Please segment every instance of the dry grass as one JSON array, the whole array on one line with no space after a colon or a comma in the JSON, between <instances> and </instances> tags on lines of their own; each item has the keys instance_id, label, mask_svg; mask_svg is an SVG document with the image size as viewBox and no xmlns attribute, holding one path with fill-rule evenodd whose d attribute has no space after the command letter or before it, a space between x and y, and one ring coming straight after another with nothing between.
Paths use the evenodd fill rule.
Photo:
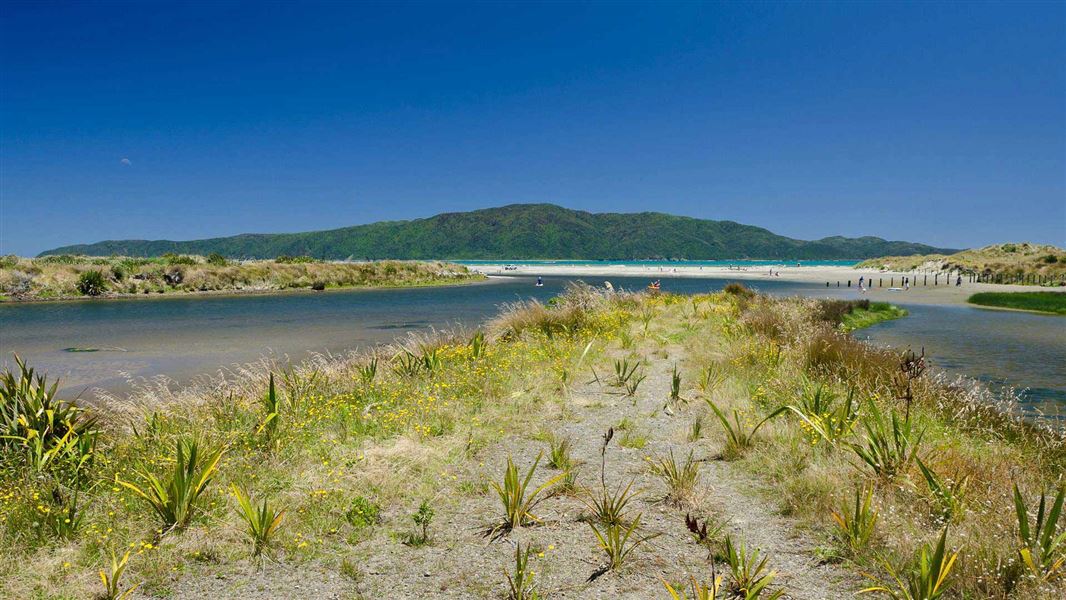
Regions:
<instances>
[{"instance_id":1,"label":"dry grass","mask_svg":"<svg viewBox=\"0 0 1066 600\"><path fill-rule=\"evenodd\" d=\"M385 261L358 263L319 262L280 263L268 260L232 262L228 264L210 264L201 257L181 257L173 259L141 259L125 257L74 257L61 261L52 256L39 259L20 258L2 263L0 270L0 293L12 299L26 300L82 297L77 285L80 276L89 271L99 271L103 277L106 296L132 296L150 294L255 291L271 291L291 289L325 289L332 288L435 285L483 279L460 265L439 262Z\"/></svg>"}]
</instances>

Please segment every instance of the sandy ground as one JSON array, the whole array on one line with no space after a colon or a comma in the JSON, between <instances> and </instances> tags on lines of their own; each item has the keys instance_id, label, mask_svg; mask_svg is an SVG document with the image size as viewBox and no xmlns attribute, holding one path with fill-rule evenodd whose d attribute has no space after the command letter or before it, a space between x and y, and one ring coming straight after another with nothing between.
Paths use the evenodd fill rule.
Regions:
<instances>
[{"instance_id":1,"label":"sandy ground","mask_svg":"<svg viewBox=\"0 0 1066 600\"><path fill-rule=\"evenodd\" d=\"M946 277L941 274L938 285L934 285L934 274L894 272L839 266L776 266L772 268L774 275L770 275L771 267L763 266L732 269L725 267L669 266L659 267L614 265L518 265L516 270L505 270L502 264L470 266L471 270L489 275L556 276L572 276L590 278L602 278L609 281L611 277L648 277L649 281L674 277L699 277L748 281L781 281L825 285L828 281L830 289L836 291L838 281L841 289L846 289L850 279L855 298L867 296L870 300L918 304L964 304L970 295L981 292L1000 292L1047 291L1051 289L1037 286L969 283L964 276L961 286L954 285L955 277L951 277L951 285L945 285ZM858 290L859 277L875 282L865 293ZM902 290L902 279L906 275L918 284Z\"/></svg>"}]
</instances>

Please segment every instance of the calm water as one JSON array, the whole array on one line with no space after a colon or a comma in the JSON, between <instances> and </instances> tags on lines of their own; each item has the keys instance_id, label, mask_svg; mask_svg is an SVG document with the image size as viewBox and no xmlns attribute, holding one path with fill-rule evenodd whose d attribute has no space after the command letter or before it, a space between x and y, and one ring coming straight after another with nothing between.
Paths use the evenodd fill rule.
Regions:
<instances>
[{"instance_id":1,"label":"calm water","mask_svg":"<svg viewBox=\"0 0 1066 600\"><path fill-rule=\"evenodd\" d=\"M560 293L571 278L546 276L544 288L534 287L532 277L508 277L477 285L437 288L339 291L284 295L118 300L0 306L0 363L10 367L14 351L38 368L63 380L62 389L73 394L94 386L117 391L127 389L126 376L141 377L165 374L180 381L271 354L299 361L311 352L342 351L389 342L408 331L464 325L475 326L494 315L501 304L530 297L545 300ZM937 366L987 381L1029 388L1026 399L1050 407L1066 407L1066 318L951 306L913 305L910 317L876 326L862 333L876 343L925 349ZM791 282L763 281L752 285L771 294L843 295L847 292ZM684 294L721 289L728 279L665 278L664 289ZM648 278L610 277L614 285L637 289L647 284ZM66 352L69 347L103 348L97 352ZM589 283L602 284L602 278L588 277Z\"/></svg>"}]
</instances>

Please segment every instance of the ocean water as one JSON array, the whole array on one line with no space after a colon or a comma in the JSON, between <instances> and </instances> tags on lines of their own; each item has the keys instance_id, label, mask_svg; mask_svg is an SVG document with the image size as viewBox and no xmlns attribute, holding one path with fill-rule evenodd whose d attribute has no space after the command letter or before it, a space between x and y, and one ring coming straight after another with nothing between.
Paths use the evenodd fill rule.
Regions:
<instances>
[{"instance_id":1,"label":"ocean water","mask_svg":"<svg viewBox=\"0 0 1066 600\"><path fill-rule=\"evenodd\" d=\"M129 389L128 379L165 375L179 382L270 355L301 361L314 352L339 352L388 343L407 332L459 326L476 326L495 315L502 304L528 298L546 300L562 292L572 277L544 277L545 286L536 288L532 277L503 277L482 284L448 287L336 291L246 296L112 300L0 305L0 364L11 368L15 352L40 370L62 379L61 390L72 395L97 387L119 392ZM918 349L924 347L934 365L997 385L1025 388L1025 401L1049 413L1066 413L1066 318L956 306L904 305L912 312L908 318L880 324L859 333L874 343ZM842 297L851 292L812 284L778 281L745 282L768 294ZM669 277L662 280L665 292L694 293L720 290L730 279ZM610 277L614 286L638 290L648 284L648 277ZM101 349L95 352L68 352L73 347ZM589 284L602 285L604 277L587 277Z\"/></svg>"},{"instance_id":2,"label":"ocean water","mask_svg":"<svg viewBox=\"0 0 1066 600\"><path fill-rule=\"evenodd\" d=\"M777 266L781 265L800 266L853 266L862 259L828 260L752 260L734 259L732 260L680 260L676 261L662 260L633 260L629 261L617 260L456 260L451 262L472 266L481 265L510 264L531 266L544 265L571 266L634 266L657 267L699 267L703 266L716 267L739 266L747 267L754 266Z\"/></svg>"}]
</instances>

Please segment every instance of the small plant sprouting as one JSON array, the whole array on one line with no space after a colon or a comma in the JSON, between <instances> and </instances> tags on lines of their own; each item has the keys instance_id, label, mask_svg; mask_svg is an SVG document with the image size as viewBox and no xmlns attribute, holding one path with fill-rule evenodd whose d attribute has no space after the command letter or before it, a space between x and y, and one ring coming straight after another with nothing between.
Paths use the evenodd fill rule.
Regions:
<instances>
[{"instance_id":1,"label":"small plant sprouting","mask_svg":"<svg viewBox=\"0 0 1066 600\"><path fill-rule=\"evenodd\" d=\"M379 360L377 356L372 356L368 361L358 368L361 381L364 385L368 385L372 383L376 376L378 368Z\"/></svg>"},{"instance_id":2,"label":"small plant sprouting","mask_svg":"<svg viewBox=\"0 0 1066 600\"><path fill-rule=\"evenodd\" d=\"M704 547L708 550L708 559L712 558L716 546L720 535L724 528L724 523L713 522L710 518L705 518L702 523L695 517L690 514L686 514L685 519L686 526L697 544Z\"/></svg>"},{"instance_id":3,"label":"small plant sprouting","mask_svg":"<svg viewBox=\"0 0 1066 600\"><path fill-rule=\"evenodd\" d=\"M704 415L698 413L692 422L686 439L690 442L694 442L701 439Z\"/></svg>"},{"instance_id":4,"label":"small plant sprouting","mask_svg":"<svg viewBox=\"0 0 1066 600\"><path fill-rule=\"evenodd\" d=\"M764 555L760 558L760 550L756 548L749 554L742 542L739 547L735 546L730 536L727 535L724 542L724 557L730 569L732 577L731 590L735 597L751 600L763 598L763 594L776 577L776 572L767 570L768 556ZM784 594L784 590L776 590L764 596L769 600L775 600Z\"/></svg>"},{"instance_id":5,"label":"small plant sprouting","mask_svg":"<svg viewBox=\"0 0 1066 600\"><path fill-rule=\"evenodd\" d=\"M938 600L949 587L947 582L958 553L947 554L946 547L947 528L945 527L935 548L931 550L928 544L923 544L913 564L905 573L901 573L889 563L885 562L885 567L893 581L887 585L878 585L864 589L861 593L875 592L896 600Z\"/></svg>"},{"instance_id":6,"label":"small plant sprouting","mask_svg":"<svg viewBox=\"0 0 1066 600\"><path fill-rule=\"evenodd\" d=\"M709 399L705 399L722 425L727 437L726 444L722 455L727 459L740 457L752 444L755 435L764 424L787 410L787 407L780 407L757 423L748 431L747 427L741 423L740 411L733 409L733 422L732 424L714 402Z\"/></svg>"},{"instance_id":7,"label":"small plant sprouting","mask_svg":"<svg viewBox=\"0 0 1066 600\"><path fill-rule=\"evenodd\" d=\"M1057 533L1058 525L1066 498L1066 485L1062 485L1048 509L1046 492L1041 493L1035 521L1031 522L1027 507L1016 483L1014 489L1014 499L1020 544L1019 555L1030 574L1040 580L1049 580L1061 574L1066 563L1066 526L1062 532Z\"/></svg>"},{"instance_id":8,"label":"small plant sprouting","mask_svg":"<svg viewBox=\"0 0 1066 600\"><path fill-rule=\"evenodd\" d=\"M711 569L711 581L706 585L702 585L697 582L694 576L690 576L690 582L689 591L691 595L687 598L682 587L675 588L669 583L660 577L661 581L673 600L715 600L718 596L722 588L722 576L716 573L714 564L712 562Z\"/></svg>"},{"instance_id":9,"label":"small plant sprouting","mask_svg":"<svg viewBox=\"0 0 1066 600\"><path fill-rule=\"evenodd\" d=\"M484 355L487 347L487 344L484 332L479 330L472 337L469 343L470 355L471 360L478 360Z\"/></svg>"},{"instance_id":10,"label":"small plant sprouting","mask_svg":"<svg viewBox=\"0 0 1066 600\"><path fill-rule=\"evenodd\" d=\"M724 371L718 363L710 363L701 371L698 383L701 392L706 396L713 394L722 384L725 379Z\"/></svg>"},{"instance_id":11,"label":"small plant sprouting","mask_svg":"<svg viewBox=\"0 0 1066 600\"><path fill-rule=\"evenodd\" d=\"M415 532L404 535L404 543L409 546L416 547L424 546L430 542L429 528L435 515L434 511L431 507L428 500L424 500L420 505L418 510L412 515L412 519L417 528Z\"/></svg>"},{"instance_id":12,"label":"small plant sprouting","mask_svg":"<svg viewBox=\"0 0 1066 600\"><path fill-rule=\"evenodd\" d=\"M231 489L238 504L238 514L244 522L248 529L248 533L253 542L253 558L259 558L263 552L269 545L273 536L279 529L285 513L284 509L271 508L265 498L259 506L254 505L249 495L236 484L232 484Z\"/></svg>"},{"instance_id":13,"label":"small plant sprouting","mask_svg":"<svg viewBox=\"0 0 1066 600\"><path fill-rule=\"evenodd\" d=\"M549 442L549 455L548 466L552 468L564 471L569 471L574 465L573 461L570 454L571 444L570 440L566 438L553 438Z\"/></svg>"},{"instance_id":14,"label":"small plant sprouting","mask_svg":"<svg viewBox=\"0 0 1066 600\"><path fill-rule=\"evenodd\" d=\"M680 394L681 384L681 377L675 362L673 369L671 379L671 386L670 399L675 405L680 404L683 400Z\"/></svg>"},{"instance_id":15,"label":"small plant sprouting","mask_svg":"<svg viewBox=\"0 0 1066 600\"><path fill-rule=\"evenodd\" d=\"M496 482L491 482L503 505L505 521L499 527L506 529L515 529L539 520L532 512L541 499L539 497L541 493L562 479L565 473L557 475L531 491L529 487L531 480L542 457L542 453L536 459L524 478L520 478L517 467L511 458L508 458L507 464L502 485Z\"/></svg>"},{"instance_id":16,"label":"small plant sprouting","mask_svg":"<svg viewBox=\"0 0 1066 600\"><path fill-rule=\"evenodd\" d=\"M276 431L280 417L280 409L279 398L276 392L274 374L270 372L269 379L268 392L264 397L262 402L265 414L264 419L257 431L257 435L265 433L266 441L272 440Z\"/></svg>"},{"instance_id":17,"label":"small plant sprouting","mask_svg":"<svg viewBox=\"0 0 1066 600\"><path fill-rule=\"evenodd\" d=\"M111 564L109 573L102 569L99 572L99 576L104 586L104 591L99 597L104 600L124 600L133 594L140 584L139 583L122 590L121 578L127 566L130 553L128 550L119 561L116 557L113 551L111 554Z\"/></svg>"},{"instance_id":18,"label":"small plant sprouting","mask_svg":"<svg viewBox=\"0 0 1066 600\"><path fill-rule=\"evenodd\" d=\"M666 484L669 491L666 498L677 505L682 504L691 497L699 480L699 463L693 460L693 454L691 450L684 462L677 461L672 449L666 457L657 457L653 459L648 459L653 473L660 477Z\"/></svg>"},{"instance_id":19,"label":"small plant sprouting","mask_svg":"<svg viewBox=\"0 0 1066 600\"><path fill-rule=\"evenodd\" d=\"M530 569L529 558L532 551L528 546L523 550L521 543L516 544L514 574L505 573L509 587L508 600L538 600L538 595L534 581L534 572Z\"/></svg>"},{"instance_id":20,"label":"small plant sprouting","mask_svg":"<svg viewBox=\"0 0 1066 600\"><path fill-rule=\"evenodd\" d=\"M941 516L945 522L959 518L964 514L964 507L965 493L969 480L969 476L956 473L954 477L949 479L942 478L924 464L921 459L915 458L916 462L926 481L930 492L939 507Z\"/></svg>"},{"instance_id":21,"label":"small plant sprouting","mask_svg":"<svg viewBox=\"0 0 1066 600\"><path fill-rule=\"evenodd\" d=\"M867 546L873 535L878 518L878 513L872 506L873 488L867 489L855 489L853 502L844 501L839 511L833 511L831 516L836 524L836 536L845 545L852 555L859 553Z\"/></svg>"},{"instance_id":22,"label":"small plant sprouting","mask_svg":"<svg viewBox=\"0 0 1066 600\"><path fill-rule=\"evenodd\" d=\"M408 350L404 349L396 354L392 359L394 372L401 377L415 377L420 373L424 365L421 359Z\"/></svg>"},{"instance_id":23,"label":"small plant sprouting","mask_svg":"<svg viewBox=\"0 0 1066 600\"><path fill-rule=\"evenodd\" d=\"M631 553L637 548L658 535L654 534L642 537L633 537L640 525L641 516L639 513L627 527L619 523L609 524L603 524L601 529L591 522L587 523L595 534L599 547L606 553L608 560L607 570L614 570L620 568Z\"/></svg>"}]
</instances>

